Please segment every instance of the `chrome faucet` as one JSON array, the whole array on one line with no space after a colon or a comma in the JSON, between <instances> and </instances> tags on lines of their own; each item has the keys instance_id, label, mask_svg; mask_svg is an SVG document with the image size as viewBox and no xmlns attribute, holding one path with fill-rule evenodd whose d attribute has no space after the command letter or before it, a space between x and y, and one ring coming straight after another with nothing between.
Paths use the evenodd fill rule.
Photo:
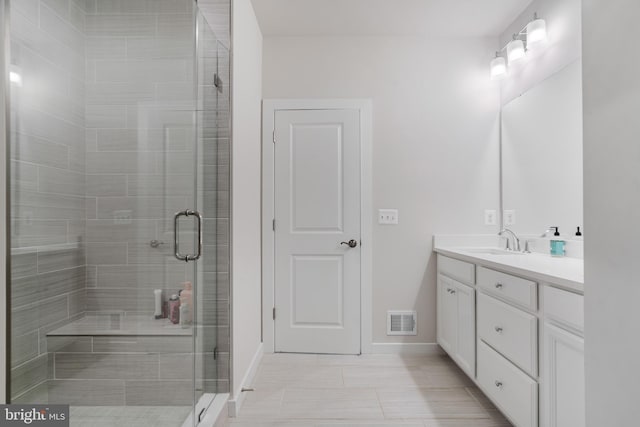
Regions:
<instances>
[{"instance_id":1,"label":"chrome faucet","mask_svg":"<svg viewBox=\"0 0 640 427\"><path fill-rule=\"evenodd\" d=\"M509 234L513 239L513 247L510 247L510 241L509 236L505 236L507 240L506 241L506 249L509 250L517 251L519 252L521 250L520 245L520 241L516 234L511 230L507 228L503 228L499 233L498 232L499 236L504 236L505 234Z\"/></svg>"}]
</instances>

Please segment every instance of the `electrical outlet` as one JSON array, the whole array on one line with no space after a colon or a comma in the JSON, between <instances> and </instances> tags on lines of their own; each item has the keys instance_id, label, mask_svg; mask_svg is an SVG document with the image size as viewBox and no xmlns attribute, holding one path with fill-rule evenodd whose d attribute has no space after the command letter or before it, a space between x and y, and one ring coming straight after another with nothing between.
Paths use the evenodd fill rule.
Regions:
<instances>
[{"instance_id":1,"label":"electrical outlet","mask_svg":"<svg viewBox=\"0 0 640 427\"><path fill-rule=\"evenodd\" d=\"M516 211L514 210L504 210L504 225L507 226L511 226L516 224Z\"/></svg>"},{"instance_id":2,"label":"electrical outlet","mask_svg":"<svg viewBox=\"0 0 640 427\"><path fill-rule=\"evenodd\" d=\"M379 209L378 214L378 223L386 225L398 225L398 209Z\"/></svg>"},{"instance_id":3,"label":"electrical outlet","mask_svg":"<svg viewBox=\"0 0 640 427\"><path fill-rule=\"evenodd\" d=\"M497 211L495 210L485 210L484 215L484 221L485 225L496 225L497 223Z\"/></svg>"}]
</instances>

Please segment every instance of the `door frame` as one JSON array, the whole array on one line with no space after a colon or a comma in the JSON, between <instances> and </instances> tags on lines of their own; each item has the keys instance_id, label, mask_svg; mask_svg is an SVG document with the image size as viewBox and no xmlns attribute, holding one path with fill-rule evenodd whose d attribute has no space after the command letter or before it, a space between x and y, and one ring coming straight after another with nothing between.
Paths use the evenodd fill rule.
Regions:
<instances>
[{"instance_id":1,"label":"door frame","mask_svg":"<svg viewBox=\"0 0 640 427\"><path fill-rule=\"evenodd\" d=\"M262 106L262 210L261 216L262 228L262 339L265 353L275 353L275 322L273 318L273 309L275 305L275 234L272 223L275 209L274 196L274 146L275 112L281 110L358 110L360 115L360 134L361 198L360 202L361 212L361 238L360 305L361 318L360 323L360 345L361 353L372 353L372 225L373 217L372 194L372 101L368 99L263 99Z\"/></svg>"}]
</instances>

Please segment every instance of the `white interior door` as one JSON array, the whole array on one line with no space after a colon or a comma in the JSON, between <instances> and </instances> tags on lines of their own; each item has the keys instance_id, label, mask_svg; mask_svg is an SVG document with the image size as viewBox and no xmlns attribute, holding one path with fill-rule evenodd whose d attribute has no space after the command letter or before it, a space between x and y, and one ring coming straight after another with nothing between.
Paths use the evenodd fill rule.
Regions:
<instances>
[{"instance_id":1,"label":"white interior door","mask_svg":"<svg viewBox=\"0 0 640 427\"><path fill-rule=\"evenodd\" d=\"M360 116L358 110L338 110L280 110L275 113L275 298L275 351L280 352L360 354L360 205Z\"/></svg>"}]
</instances>

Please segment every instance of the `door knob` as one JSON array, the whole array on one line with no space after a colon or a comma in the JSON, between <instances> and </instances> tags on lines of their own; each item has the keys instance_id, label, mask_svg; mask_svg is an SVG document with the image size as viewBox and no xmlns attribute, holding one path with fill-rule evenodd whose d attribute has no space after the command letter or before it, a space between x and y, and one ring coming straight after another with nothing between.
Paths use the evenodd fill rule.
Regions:
<instances>
[{"instance_id":1,"label":"door knob","mask_svg":"<svg viewBox=\"0 0 640 427\"><path fill-rule=\"evenodd\" d=\"M341 242L341 245L347 245L351 248L355 248L357 245L358 244L356 240L352 239L347 242Z\"/></svg>"}]
</instances>

